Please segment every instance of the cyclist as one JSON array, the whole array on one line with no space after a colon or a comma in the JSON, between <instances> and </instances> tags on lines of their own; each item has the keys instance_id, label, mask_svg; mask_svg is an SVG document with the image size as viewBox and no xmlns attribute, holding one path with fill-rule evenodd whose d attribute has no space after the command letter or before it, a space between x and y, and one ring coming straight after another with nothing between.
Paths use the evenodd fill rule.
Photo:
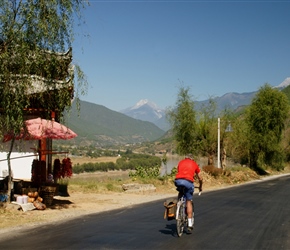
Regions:
<instances>
[{"instance_id":1,"label":"cyclist","mask_svg":"<svg viewBox=\"0 0 290 250\"><path fill-rule=\"evenodd\" d=\"M192 216L193 212L192 202L194 189L194 179L195 175L196 175L199 181L199 190L201 193L202 189L202 177L200 173L200 169L198 165L193 159L193 158L192 154L188 154L185 158L178 163L177 169L177 173L175 177L175 186L177 187L177 191L179 191L179 197L177 198L180 198L181 192L184 187L184 191L186 199L186 203L188 219L188 226L189 230L193 230L193 220Z\"/></svg>"}]
</instances>

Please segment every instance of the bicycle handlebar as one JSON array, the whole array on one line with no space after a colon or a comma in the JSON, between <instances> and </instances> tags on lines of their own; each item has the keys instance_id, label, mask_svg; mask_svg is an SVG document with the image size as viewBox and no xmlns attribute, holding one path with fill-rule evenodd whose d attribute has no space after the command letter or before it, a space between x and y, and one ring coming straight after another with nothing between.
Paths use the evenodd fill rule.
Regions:
<instances>
[{"instance_id":1,"label":"bicycle handlebar","mask_svg":"<svg viewBox=\"0 0 290 250\"><path fill-rule=\"evenodd\" d=\"M200 189L200 186L196 187L193 188L198 188L199 190L198 196L199 195L200 196L202 192Z\"/></svg>"}]
</instances>

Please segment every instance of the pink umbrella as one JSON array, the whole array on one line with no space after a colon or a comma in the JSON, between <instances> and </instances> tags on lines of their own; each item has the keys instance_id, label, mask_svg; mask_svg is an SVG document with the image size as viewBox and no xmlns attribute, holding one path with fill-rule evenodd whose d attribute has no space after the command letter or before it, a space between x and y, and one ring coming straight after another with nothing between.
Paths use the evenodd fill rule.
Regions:
<instances>
[{"instance_id":1,"label":"pink umbrella","mask_svg":"<svg viewBox=\"0 0 290 250\"><path fill-rule=\"evenodd\" d=\"M6 142L10 140L15 136L16 141L17 140L21 139L28 140L39 140L48 138L55 139L62 139L64 140L71 139L77 136L77 134L75 133L67 127L55 121L48 120L39 118L35 118L35 119L26 120L25 123L27 129L26 133L24 129L23 130L19 135L14 135L13 133L9 133L5 135L3 141Z\"/></svg>"}]
</instances>

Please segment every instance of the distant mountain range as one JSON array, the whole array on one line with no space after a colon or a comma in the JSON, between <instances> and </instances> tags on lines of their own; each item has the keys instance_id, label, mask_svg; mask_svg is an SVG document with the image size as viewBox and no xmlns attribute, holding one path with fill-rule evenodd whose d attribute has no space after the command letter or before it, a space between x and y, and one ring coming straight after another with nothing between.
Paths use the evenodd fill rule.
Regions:
<instances>
[{"instance_id":1,"label":"distant mountain range","mask_svg":"<svg viewBox=\"0 0 290 250\"><path fill-rule=\"evenodd\" d=\"M273 87L276 88L282 89L288 87L290 84L290 77L287 77L282 83L277 86Z\"/></svg>"},{"instance_id":2,"label":"distant mountain range","mask_svg":"<svg viewBox=\"0 0 290 250\"><path fill-rule=\"evenodd\" d=\"M232 92L230 93L225 94L222 96L213 98L215 101L217 105L217 109L216 112L219 113L226 107L232 109L230 110L234 110L242 106L249 105L255 96L257 92L240 93ZM198 109L203 105L207 105L205 104L209 103L209 100L206 100L202 101L197 101L196 104L196 108Z\"/></svg>"},{"instance_id":3,"label":"distant mountain range","mask_svg":"<svg viewBox=\"0 0 290 250\"><path fill-rule=\"evenodd\" d=\"M148 121L153 123L160 128L165 131L170 130L170 125L166 118L166 110L158 108L156 104L146 99L140 101L133 106L126 109L120 111L120 112L132 118L144 121ZM228 93L220 97L213 98L216 102L217 106L217 114L221 111L226 107L230 108L230 109L234 110L241 106L248 105L256 94L256 92L243 93L241 94L232 92L234 93ZM209 103L209 100L205 100L203 101L196 101L195 106L197 110L208 103Z\"/></svg>"},{"instance_id":4,"label":"distant mountain range","mask_svg":"<svg viewBox=\"0 0 290 250\"><path fill-rule=\"evenodd\" d=\"M160 138L171 128L166 118L166 111L160 108L152 102L146 99L140 101L132 107L120 111L120 112L113 111L101 105L96 104L83 101L80 102L80 112L77 111L76 104L73 102L71 113L65 115L66 124L74 131L78 134L78 137L68 141L80 145L89 145L102 146L115 145L113 146L136 143L156 140ZM214 98L217 104L217 110L218 112L227 107L235 110L242 106L249 105L257 92L250 92L246 93L227 93L220 97ZM274 88L283 89L290 85L290 78L288 78L279 85ZM196 102L196 108L200 107L202 104L206 104L209 100Z\"/></svg>"},{"instance_id":5,"label":"distant mountain range","mask_svg":"<svg viewBox=\"0 0 290 250\"><path fill-rule=\"evenodd\" d=\"M165 111L159 108L158 108L156 104L146 99L142 100L140 100L137 104L131 107L120 111L120 113L126 114L127 115L135 119L139 119L151 122L154 122L161 118L165 115Z\"/></svg>"},{"instance_id":6,"label":"distant mountain range","mask_svg":"<svg viewBox=\"0 0 290 250\"><path fill-rule=\"evenodd\" d=\"M166 112L165 110L160 108L154 103L146 99L143 100L140 100L138 103L133 106L126 109L120 111L120 113L122 113L132 118L144 121L148 121L153 123L160 128L165 131L166 131L171 127L166 119Z\"/></svg>"},{"instance_id":7,"label":"distant mountain range","mask_svg":"<svg viewBox=\"0 0 290 250\"><path fill-rule=\"evenodd\" d=\"M77 110L76 103L73 101L71 112L65 115L65 124L79 135L75 138L66 142L69 143L76 143L79 145L90 145L103 146L112 145L116 146L122 144L129 144L156 140L161 137L165 132L154 124L150 122L138 120L127 116L123 114L109 109L104 106L84 101L80 101L80 111Z\"/></svg>"},{"instance_id":8,"label":"distant mountain range","mask_svg":"<svg viewBox=\"0 0 290 250\"><path fill-rule=\"evenodd\" d=\"M160 128L165 131L171 128L166 118L166 110L159 108L156 104L151 101L145 99L140 101L133 106L120 111L122 113L130 117L144 121L148 121L153 123ZM257 91L254 92L240 93L233 92L227 93L220 97L215 97L214 99L217 105L217 114L221 111L226 107L235 110L242 106L249 105L255 96ZM273 88L283 89L290 85L290 77L288 77L279 85ZM196 101L195 104L198 110L202 105L206 105L210 100L205 100L203 101Z\"/></svg>"}]
</instances>

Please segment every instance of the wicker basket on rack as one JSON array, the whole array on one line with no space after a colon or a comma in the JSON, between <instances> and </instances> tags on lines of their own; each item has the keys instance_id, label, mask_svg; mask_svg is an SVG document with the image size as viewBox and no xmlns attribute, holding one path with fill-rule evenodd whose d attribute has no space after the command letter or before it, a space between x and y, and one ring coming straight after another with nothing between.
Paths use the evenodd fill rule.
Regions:
<instances>
[{"instance_id":1,"label":"wicker basket on rack","mask_svg":"<svg viewBox=\"0 0 290 250\"><path fill-rule=\"evenodd\" d=\"M43 197L43 202L46 206L50 206L52 204L54 195L55 195L56 187L57 186L41 186L40 188L40 192L42 199Z\"/></svg>"}]
</instances>

